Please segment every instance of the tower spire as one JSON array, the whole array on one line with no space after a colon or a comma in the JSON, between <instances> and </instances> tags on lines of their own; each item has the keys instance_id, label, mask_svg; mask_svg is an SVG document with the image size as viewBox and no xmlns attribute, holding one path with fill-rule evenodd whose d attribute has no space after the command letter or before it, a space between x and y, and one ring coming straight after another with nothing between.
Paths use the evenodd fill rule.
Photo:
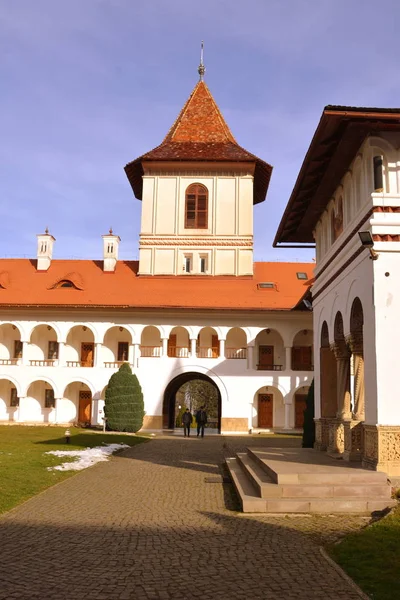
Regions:
<instances>
[{"instance_id":1,"label":"tower spire","mask_svg":"<svg viewBox=\"0 0 400 600\"><path fill-rule=\"evenodd\" d=\"M201 45L201 49L200 64L198 68L199 77L200 81L203 81L204 79L204 75L206 70L204 64L203 59L204 47L204 43L202 40Z\"/></svg>"}]
</instances>

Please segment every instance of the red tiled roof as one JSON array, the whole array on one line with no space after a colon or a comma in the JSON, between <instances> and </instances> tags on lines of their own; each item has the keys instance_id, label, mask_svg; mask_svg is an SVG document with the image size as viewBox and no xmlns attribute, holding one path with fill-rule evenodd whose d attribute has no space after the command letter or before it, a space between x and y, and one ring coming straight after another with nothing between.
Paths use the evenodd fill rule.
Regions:
<instances>
[{"instance_id":1,"label":"red tiled roof","mask_svg":"<svg viewBox=\"0 0 400 600\"><path fill-rule=\"evenodd\" d=\"M313 275L314 263L255 263L255 277L217 277L197 276L141 277L137 275L138 261L118 261L115 273L105 273L102 269L102 261L80 260L53 260L48 271L39 273L36 269L36 260L22 259L0 259L3 288L0 288L0 310L12 307L48 307L89 308L106 307L144 309L177 308L184 309L251 310L291 310L304 295L311 282L297 279L296 272L305 272L310 280ZM54 288L55 282L69 279L79 283L82 289L68 288ZM277 285L272 289L258 289L258 283L271 282Z\"/></svg>"},{"instance_id":2,"label":"red tiled roof","mask_svg":"<svg viewBox=\"0 0 400 600\"><path fill-rule=\"evenodd\" d=\"M142 194L142 182L143 170L142 161L188 161L249 162L255 165L254 180L254 203L262 202L266 195L272 170L271 166L238 145L223 117L210 91L204 81L199 81L193 91L170 130L160 145L125 166L125 170L136 197L141 200Z\"/></svg>"}]
</instances>

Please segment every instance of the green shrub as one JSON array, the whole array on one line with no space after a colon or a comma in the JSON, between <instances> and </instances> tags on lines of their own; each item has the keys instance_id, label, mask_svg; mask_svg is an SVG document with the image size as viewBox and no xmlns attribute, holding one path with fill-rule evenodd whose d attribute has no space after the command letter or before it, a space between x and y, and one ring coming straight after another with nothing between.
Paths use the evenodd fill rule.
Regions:
<instances>
[{"instance_id":1,"label":"green shrub","mask_svg":"<svg viewBox=\"0 0 400 600\"><path fill-rule=\"evenodd\" d=\"M136 375L132 373L130 366L125 362L117 372L112 375L106 390L104 412L107 419L107 426L111 431L134 432L140 430L143 424L144 410L143 393Z\"/></svg>"}]
</instances>

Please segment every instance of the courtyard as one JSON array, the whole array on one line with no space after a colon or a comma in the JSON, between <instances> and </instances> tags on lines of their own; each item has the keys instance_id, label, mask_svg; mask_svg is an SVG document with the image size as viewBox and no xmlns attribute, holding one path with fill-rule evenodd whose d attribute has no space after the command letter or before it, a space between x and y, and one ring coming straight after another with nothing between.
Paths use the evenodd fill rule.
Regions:
<instances>
[{"instance_id":1,"label":"courtyard","mask_svg":"<svg viewBox=\"0 0 400 600\"><path fill-rule=\"evenodd\" d=\"M321 554L320 546L333 542L345 534L359 530L369 521L365 517L245 516L239 512L232 485L226 481L223 465L224 459L252 444L270 446L299 446L300 439L294 436L278 438L258 436L211 436L201 439L176 436L158 436L149 443L139 444L52 487L5 514L0 521L2 543L0 553L2 567L0 599L111 600L201 598L206 599L347 599L360 598L360 592Z\"/></svg>"}]
</instances>

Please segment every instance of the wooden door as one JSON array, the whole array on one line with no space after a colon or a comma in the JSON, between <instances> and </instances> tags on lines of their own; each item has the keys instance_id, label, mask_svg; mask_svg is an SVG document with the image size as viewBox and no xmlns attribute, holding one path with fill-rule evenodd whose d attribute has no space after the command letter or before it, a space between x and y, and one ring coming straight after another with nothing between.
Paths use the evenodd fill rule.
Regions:
<instances>
[{"instance_id":1,"label":"wooden door","mask_svg":"<svg viewBox=\"0 0 400 600\"><path fill-rule=\"evenodd\" d=\"M212 358L217 358L219 355L219 346L218 335L212 335L212 344L211 342L212 350Z\"/></svg>"},{"instance_id":2,"label":"wooden door","mask_svg":"<svg viewBox=\"0 0 400 600\"><path fill-rule=\"evenodd\" d=\"M177 336L176 334L175 334L170 334L168 341L168 356L171 357L176 357Z\"/></svg>"},{"instance_id":3,"label":"wooden door","mask_svg":"<svg viewBox=\"0 0 400 600\"><path fill-rule=\"evenodd\" d=\"M304 424L304 411L306 407L306 402L307 394L295 394L295 428L303 428Z\"/></svg>"},{"instance_id":4,"label":"wooden door","mask_svg":"<svg viewBox=\"0 0 400 600\"><path fill-rule=\"evenodd\" d=\"M258 427L264 429L273 427L273 394L258 394Z\"/></svg>"},{"instance_id":5,"label":"wooden door","mask_svg":"<svg viewBox=\"0 0 400 600\"><path fill-rule=\"evenodd\" d=\"M82 343L81 346L81 366L86 367L93 367L94 343Z\"/></svg>"},{"instance_id":6,"label":"wooden door","mask_svg":"<svg viewBox=\"0 0 400 600\"><path fill-rule=\"evenodd\" d=\"M259 345L259 354L258 369L264 370L273 369L274 361L274 346Z\"/></svg>"},{"instance_id":7,"label":"wooden door","mask_svg":"<svg viewBox=\"0 0 400 600\"><path fill-rule=\"evenodd\" d=\"M309 370L312 364L312 350L311 346L306 346L302 347L298 346L292 348L292 370Z\"/></svg>"},{"instance_id":8,"label":"wooden door","mask_svg":"<svg viewBox=\"0 0 400 600\"><path fill-rule=\"evenodd\" d=\"M92 396L90 391L79 391L79 414L78 418L80 423L89 424L91 423L91 406Z\"/></svg>"}]
</instances>

